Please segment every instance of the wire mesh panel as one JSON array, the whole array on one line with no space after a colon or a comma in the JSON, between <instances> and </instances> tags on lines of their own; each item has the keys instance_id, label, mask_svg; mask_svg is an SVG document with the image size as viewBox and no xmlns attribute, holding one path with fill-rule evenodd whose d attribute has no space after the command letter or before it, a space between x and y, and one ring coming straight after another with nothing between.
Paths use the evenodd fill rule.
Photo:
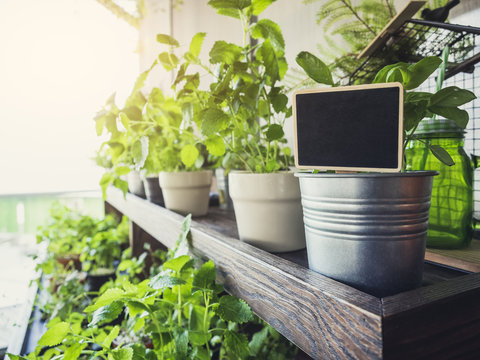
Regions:
<instances>
[{"instance_id":1,"label":"wire mesh panel","mask_svg":"<svg viewBox=\"0 0 480 360\"><path fill-rule=\"evenodd\" d=\"M472 72L474 63L480 61L475 50L476 38L480 36L480 28L458 25L416 20L409 20L389 36L383 47L379 48L370 56L364 62L350 77L350 84L354 84L371 82L377 71L386 65L400 62L413 63L427 56L440 56L446 45L450 46L450 56L447 68L447 77L459 71L467 71Z\"/></svg>"}]
</instances>

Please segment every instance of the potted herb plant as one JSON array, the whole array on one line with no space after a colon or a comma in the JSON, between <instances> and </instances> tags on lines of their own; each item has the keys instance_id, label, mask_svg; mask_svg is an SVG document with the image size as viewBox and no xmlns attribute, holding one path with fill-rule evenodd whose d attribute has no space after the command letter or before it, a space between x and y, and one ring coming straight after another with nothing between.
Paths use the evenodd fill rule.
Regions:
<instances>
[{"instance_id":1,"label":"potted herb plant","mask_svg":"<svg viewBox=\"0 0 480 360\"><path fill-rule=\"evenodd\" d=\"M189 65L197 62L205 33L199 33L194 36L186 53L180 59L173 53L173 49L179 46L178 42L169 35L157 34L157 40L161 43L169 46L168 51L161 53L158 58L160 63L169 71L174 71L176 76L172 88L174 96L166 95L160 88L154 88L148 97L145 109L145 115L150 131L146 133L149 139L148 154L146 158L145 166L156 169L159 173L159 181L166 207L178 213L199 216L205 215L208 211L209 197L213 171L210 168L213 163L212 156L219 155L218 144L204 138L199 132L199 114L203 97L205 92L199 90L199 73L188 74Z\"/></svg>"},{"instance_id":2,"label":"potted herb plant","mask_svg":"<svg viewBox=\"0 0 480 360\"><path fill-rule=\"evenodd\" d=\"M95 116L96 130L98 137L105 132L109 135L108 139L101 144L97 154L97 163L106 169L100 181L104 198L106 195L106 188L112 184L122 190L125 194L128 190L134 194L144 198L150 194L145 187L139 170L144 166L146 152L144 148L149 144L144 135L147 125L143 120L142 110L145 105L146 99L141 90L150 71L157 64L156 60L150 68L139 75L130 94L127 98L123 107L119 108L115 102L115 94L109 97L104 106Z\"/></svg>"},{"instance_id":3,"label":"potted herb plant","mask_svg":"<svg viewBox=\"0 0 480 360\"><path fill-rule=\"evenodd\" d=\"M404 160L402 172L389 174L371 173L342 174L336 173L299 173L303 204L309 264L311 269L378 296L385 296L414 288L421 285L429 207L434 172L406 172ZM457 107L474 99L475 95L469 91L453 87L448 87L433 93L415 91L437 68L442 61L436 57L427 57L414 64L398 63L384 67L375 77L374 83L400 82L404 87L403 122L404 137L403 150L412 138L419 122L431 113L448 116L464 129L468 121L468 113ZM323 84L333 85L332 77L327 66L312 54L303 51L297 57L297 62L313 80ZM451 158L445 150L438 146L426 144L438 159L447 164L451 164Z\"/></svg>"},{"instance_id":4,"label":"potted herb plant","mask_svg":"<svg viewBox=\"0 0 480 360\"><path fill-rule=\"evenodd\" d=\"M225 2L212 0L208 3L220 14L237 18L242 25L244 42L240 45L216 40L209 54L211 67L216 70L210 72L213 77L205 107L200 113L202 134L211 141L221 143L224 148L223 166L228 172L229 191L233 202L240 239L268 251L281 252L298 250L305 247L299 188L298 181L290 170L293 160L283 129L284 124L291 114L288 99L280 83L287 70L284 38L278 25L269 19L262 19L254 24L254 19L274 1L262 1Z\"/></svg>"},{"instance_id":5,"label":"potted herb plant","mask_svg":"<svg viewBox=\"0 0 480 360\"><path fill-rule=\"evenodd\" d=\"M112 215L107 215L103 220L98 223L94 234L90 236L85 236L82 242L83 248L80 257L82 264L82 270L87 273L87 280L89 291L93 292L98 291L103 284L115 276L115 262L120 262L122 251L128 245L129 227L129 223L127 218L123 217L119 225L117 221Z\"/></svg>"}]
</instances>

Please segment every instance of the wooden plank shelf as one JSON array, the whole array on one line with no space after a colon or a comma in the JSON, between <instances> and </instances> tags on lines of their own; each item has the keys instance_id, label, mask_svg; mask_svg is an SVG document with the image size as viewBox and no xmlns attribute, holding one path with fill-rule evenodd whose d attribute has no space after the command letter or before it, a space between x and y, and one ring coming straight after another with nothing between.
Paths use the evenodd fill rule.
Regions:
<instances>
[{"instance_id":1,"label":"wooden plank shelf","mask_svg":"<svg viewBox=\"0 0 480 360\"><path fill-rule=\"evenodd\" d=\"M428 261L464 270L470 272L480 272L480 240L474 238L471 243L467 248L461 249L427 249L425 257Z\"/></svg>"},{"instance_id":2,"label":"wooden plank shelf","mask_svg":"<svg viewBox=\"0 0 480 360\"><path fill-rule=\"evenodd\" d=\"M216 263L220 281L230 293L244 299L256 313L313 358L369 359L462 358L476 358L480 352L480 273L470 273L425 263L424 283L421 288L384 298L378 298L331 279L308 269L305 251L282 254L271 254L239 240L233 213L215 208L210 208L208 216L192 220L192 231L191 252L205 259L211 259ZM111 211L117 211L129 217L132 223L132 245L138 249L140 236L144 231L168 248L174 246L181 230L182 216L130 194L125 196L116 188L108 188L106 207Z\"/></svg>"}]
</instances>

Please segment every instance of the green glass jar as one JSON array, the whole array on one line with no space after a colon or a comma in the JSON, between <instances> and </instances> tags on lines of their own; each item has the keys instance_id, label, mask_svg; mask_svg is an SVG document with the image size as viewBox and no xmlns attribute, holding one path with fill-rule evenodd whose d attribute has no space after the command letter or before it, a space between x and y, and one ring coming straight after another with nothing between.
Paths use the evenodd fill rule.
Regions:
<instances>
[{"instance_id":1,"label":"green glass jar","mask_svg":"<svg viewBox=\"0 0 480 360\"><path fill-rule=\"evenodd\" d=\"M450 249L465 247L469 245L472 239L473 231L473 191L472 186L473 170L471 160L465 152L463 147L464 141L463 131L449 129L442 132L428 132L419 134L415 140L411 141L405 153L407 161L407 170L437 170L440 174L434 177L427 235L427 247ZM449 153L455 163L453 166L446 166L435 157L425 144L441 146Z\"/></svg>"}]
</instances>

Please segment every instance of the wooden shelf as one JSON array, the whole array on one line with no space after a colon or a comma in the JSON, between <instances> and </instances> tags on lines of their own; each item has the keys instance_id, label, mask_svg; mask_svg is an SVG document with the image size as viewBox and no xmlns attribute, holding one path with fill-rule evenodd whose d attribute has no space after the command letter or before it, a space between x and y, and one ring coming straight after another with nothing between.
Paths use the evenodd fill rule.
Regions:
<instances>
[{"instance_id":1,"label":"wooden shelf","mask_svg":"<svg viewBox=\"0 0 480 360\"><path fill-rule=\"evenodd\" d=\"M464 249L455 249L451 250L441 249L427 249L425 256L426 260L443 265L464 270L470 272L480 272L480 240L476 239L473 239L470 245Z\"/></svg>"},{"instance_id":2,"label":"wooden shelf","mask_svg":"<svg viewBox=\"0 0 480 360\"><path fill-rule=\"evenodd\" d=\"M232 212L211 208L208 216L193 220L191 229L192 235L191 250L195 255L215 261L219 275L219 280L230 293L244 299L256 313L313 358L396 359L433 358L437 359L454 357L475 358L480 351L480 273L471 273L429 264L425 265L424 284L421 288L384 298L377 298L314 272L308 269L305 251L282 254L269 253L238 240L236 225ZM143 230L167 247L173 247L180 233L183 216L129 194L124 198L123 194L115 188L109 188L106 206L110 211L117 211L129 217L132 222L132 246L137 249Z\"/></svg>"}]
</instances>

